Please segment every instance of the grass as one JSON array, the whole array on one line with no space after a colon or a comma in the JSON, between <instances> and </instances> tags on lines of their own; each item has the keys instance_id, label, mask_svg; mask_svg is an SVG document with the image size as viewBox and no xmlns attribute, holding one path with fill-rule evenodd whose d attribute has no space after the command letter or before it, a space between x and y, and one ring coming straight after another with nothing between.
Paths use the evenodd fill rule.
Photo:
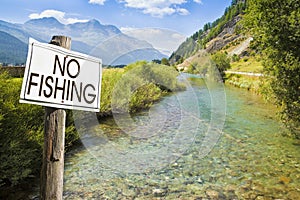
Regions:
<instances>
[{"instance_id":1,"label":"grass","mask_svg":"<svg viewBox=\"0 0 300 200\"><path fill-rule=\"evenodd\" d=\"M261 92L261 88L263 84L263 82L262 77L247 76L234 74L228 74L226 78L226 83L228 83L234 86L252 91L258 94L262 93Z\"/></svg>"},{"instance_id":2,"label":"grass","mask_svg":"<svg viewBox=\"0 0 300 200\"><path fill-rule=\"evenodd\" d=\"M100 112L101 113L103 114L101 115L108 115L111 111L111 106L112 92L116 83L121 79L123 74L124 74L124 71L125 70L117 68L119 69L104 69L103 71L101 89L101 100L100 107L101 105Z\"/></svg>"},{"instance_id":3,"label":"grass","mask_svg":"<svg viewBox=\"0 0 300 200\"><path fill-rule=\"evenodd\" d=\"M20 83L23 81L23 78L12 78L9 80L13 83L19 84Z\"/></svg>"},{"instance_id":4,"label":"grass","mask_svg":"<svg viewBox=\"0 0 300 200\"><path fill-rule=\"evenodd\" d=\"M242 88L253 91L258 94L262 93L261 92L261 89L264 84L263 77L258 77L245 75L235 74L227 74L226 77L226 83L228 83L237 87ZM231 66L230 71L242 72L261 73L263 72L263 67L261 62L255 57L253 56L249 56L251 57L246 57L242 58L238 61L234 62L231 62Z\"/></svg>"},{"instance_id":5,"label":"grass","mask_svg":"<svg viewBox=\"0 0 300 200\"><path fill-rule=\"evenodd\" d=\"M262 63L256 58L254 57L246 57L239 60L240 61L233 62L231 63L231 67L230 71L246 72L261 73L263 69Z\"/></svg>"}]
</instances>

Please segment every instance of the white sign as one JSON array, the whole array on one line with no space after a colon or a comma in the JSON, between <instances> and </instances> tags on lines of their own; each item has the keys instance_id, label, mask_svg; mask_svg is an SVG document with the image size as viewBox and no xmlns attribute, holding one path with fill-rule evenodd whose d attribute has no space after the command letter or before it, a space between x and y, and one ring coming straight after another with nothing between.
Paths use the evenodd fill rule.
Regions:
<instances>
[{"instance_id":1,"label":"white sign","mask_svg":"<svg viewBox=\"0 0 300 200\"><path fill-rule=\"evenodd\" d=\"M20 102L40 105L50 107L81 110L98 112L100 108L100 103L102 68L102 63L101 59L96 58L83 54L65 49L61 47L50 44L41 43L30 38L25 72L20 97Z\"/></svg>"}]
</instances>

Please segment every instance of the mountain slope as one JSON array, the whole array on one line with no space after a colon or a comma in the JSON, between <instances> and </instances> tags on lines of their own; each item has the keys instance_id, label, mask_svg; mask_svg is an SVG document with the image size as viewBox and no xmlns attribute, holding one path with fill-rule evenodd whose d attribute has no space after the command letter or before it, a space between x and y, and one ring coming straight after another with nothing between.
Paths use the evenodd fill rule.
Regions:
<instances>
[{"instance_id":1,"label":"mountain slope","mask_svg":"<svg viewBox=\"0 0 300 200\"><path fill-rule=\"evenodd\" d=\"M241 16L244 12L246 8L246 0L233 0L231 5L225 9L224 15L220 18L211 23L205 24L203 28L198 31L188 38L179 47L169 58L170 62L174 64L182 63L186 59L196 54L200 50L205 50L209 53L213 53L224 48L227 48L227 45L237 40L243 40L244 36L238 33L238 23L241 19Z\"/></svg>"},{"instance_id":2,"label":"mountain slope","mask_svg":"<svg viewBox=\"0 0 300 200\"><path fill-rule=\"evenodd\" d=\"M18 24L13 24L0 20L0 31L4 32L17 38L23 42L26 43L28 42L28 38L30 37L34 37L32 35L24 30L23 31L22 25Z\"/></svg>"},{"instance_id":3,"label":"mountain slope","mask_svg":"<svg viewBox=\"0 0 300 200\"><path fill-rule=\"evenodd\" d=\"M159 58L166 57L158 51L153 48L152 45L144 41L139 40L128 36L124 34L118 34L112 37L111 37L95 46L89 54L96 57L101 57L104 63L111 65L121 65L125 63L129 63L133 62L137 60L146 60L150 61L153 60L153 57Z\"/></svg>"},{"instance_id":4,"label":"mountain slope","mask_svg":"<svg viewBox=\"0 0 300 200\"><path fill-rule=\"evenodd\" d=\"M0 61L3 63L11 63L13 60L13 63L20 64L24 62L24 58L26 57L27 53L27 45L15 37L12 36L4 32L0 31Z\"/></svg>"}]
</instances>

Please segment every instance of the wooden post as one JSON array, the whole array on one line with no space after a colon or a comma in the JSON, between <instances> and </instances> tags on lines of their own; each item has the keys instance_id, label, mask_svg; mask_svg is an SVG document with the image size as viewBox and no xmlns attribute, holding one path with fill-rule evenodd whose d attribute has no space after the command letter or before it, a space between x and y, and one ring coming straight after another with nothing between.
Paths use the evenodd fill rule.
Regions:
<instances>
[{"instance_id":1,"label":"wooden post","mask_svg":"<svg viewBox=\"0 0 300 200\"><path fill-rule=\"evenodd\" d=\"M43 162L41 174L41 178L40 197L41 200L62 200L63 196L63 184L64 162L64 153L65 131L65 126L66 114L65 110L56 108L46 107L45 110L44 143L43 156ZM64 36L54 36L49 44L54 44L65 48L70 50L71 42L71 38Z\"/></svg>"}]
</instances>

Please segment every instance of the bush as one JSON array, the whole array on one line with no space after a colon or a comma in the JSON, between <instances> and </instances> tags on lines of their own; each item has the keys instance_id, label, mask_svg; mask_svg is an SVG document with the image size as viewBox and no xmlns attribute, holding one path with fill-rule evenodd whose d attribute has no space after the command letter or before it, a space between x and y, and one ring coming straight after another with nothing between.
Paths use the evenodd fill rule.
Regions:
<instances>
[{"instance_id":1,"label":"bush","mask_svg":"<svg viewBox=\"0 0 300 200\"><path fill-rule=\"evenodd\" d=\"M148 63L144 61L141 61L131 64L124 68L124 72L123 76L118 78L113 87L109 96L114 98L107 99L108 102L112 102L114 112L134 112L140 109L144 108L148 108L151 104L159 99L164 92L181 90L185 87L180 84L177 81L178 72L172 67L158 64L154 63Z\"/></svg>"},{"instance_id":2,"label":"bush","mask_svg":"<svg viewBox=\"0 0 300 200\"><path fill-rule=\"evenodd\" d=\"M19 98L22 82L21 78L10 78L7 73L2 73L0 76L0 131L1 135L0 140L0 183L8 182L14 185L18 184L27 177L40 175L39 174L41 166L42 153L42 149L44 137L43 131L44 125L44 110L42 106L27 104L19 104ZM71 111L67 111L66 134L66 148L72 145L72 143L78 140L79 136L75 129Z\"/></svg>"},{"instance_id":3,"label":"bush","mask_svg":"<svg viewBox=\"0 0 300 200\"><path fill-rule=\"evenodd\" d=\"M238 62L240 59L240 57L238 55L234 54L231 59L233 63L234 62Z\"/></svg>"},{"instance_id":4,"label":"bush","mask_svg":"<svg viewBox=\"0 0 300 200\"><path fill-rule=\"evenodd\" d=\"M0 130L1 134L0 141L0 181L10 182L14 185L17 184L22 180L30 175L37 174L40 168L42 152L43 123L44 112L42 108L43 107L26 104L18 104L21 85L21 79L12 79L5 73L0 75Z\"/></svg>"},{"instance_id":5,"label":"bush","mask_svg":"<svg viewBox=\"0 0 300 200\"><path fill-rule=\"evenodd\" d=\"M230 63L230 59L228 58L226 53L218 52L214 54L211 57L212 61L214 62L216 67L218 70L223 81L224 81L226 74L225 76L225 71L231 68Z\"/></svg>"},{"instance_id":6,"label":"bush","mask_svg":"<svg viewBox=\"0 0 300 200\"><path fill-rule=\"evenodd\" d=\"M244 57L243 60L245 62L246 62L250 59L248 57Z\"/></svg>"},{"instance_id":7,"label":"bush","mask_svg":"<svg viewBox=\"0 0 300 200\"><path fill-rule=\"evenodd\" d=\"M121 78L124 73L124 70L122 69L105 69L103 72L102 79L101 90L101 94L100 113L97 114L100 115L110 115L111 113L111 106L112 92L116 84Z\"/></svg>"}]
</instances>

